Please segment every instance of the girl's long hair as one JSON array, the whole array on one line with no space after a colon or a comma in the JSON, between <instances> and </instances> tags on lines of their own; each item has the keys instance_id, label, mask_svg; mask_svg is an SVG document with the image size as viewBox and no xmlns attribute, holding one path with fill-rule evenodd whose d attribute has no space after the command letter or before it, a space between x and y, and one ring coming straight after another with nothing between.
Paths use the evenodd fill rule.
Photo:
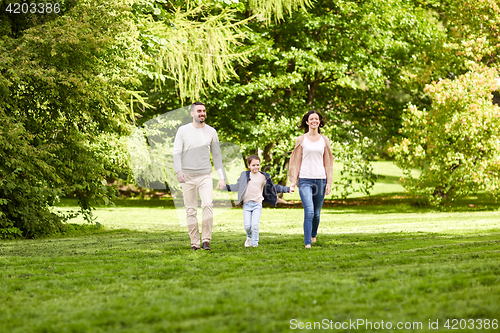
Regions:
<instances>
[{"instance_id":1,"label":"girl's long hair","mask_svg":"<svg viewBox=\"0 0 500 333\"><path fill-rule=\"evenodd\" d=\"M318 115L320 122L318 129L318 133L321 134L320 129L325 126L326 122L326 119L318 112L314 110L310 110L312 111L307 112L303 117L300 124L298 126L299 129L305 129L305 133L308 133L309 129L309 127L307 123L306 123L308 120L310 115L315 113L316 114Z\"/></svg>"}]
</instances>

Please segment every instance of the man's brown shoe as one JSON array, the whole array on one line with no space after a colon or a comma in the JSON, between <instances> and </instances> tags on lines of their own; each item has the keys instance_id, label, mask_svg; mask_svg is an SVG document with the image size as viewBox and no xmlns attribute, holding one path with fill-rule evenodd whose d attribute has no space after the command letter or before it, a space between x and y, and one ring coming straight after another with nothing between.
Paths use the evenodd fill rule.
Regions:
<instances>
[{"instance_id":1,"label":"man's brown shoe","mask_svg":"<svg viewBox=\"0 0 500 333\"><path fill-rule=\"evenodd\" d=\"M191 246L191 249L195 251L198 250L198 247L194 246Z\"/></svg>"},{"instance_id":2,"label":"man's brown shoe","mask_svg":"<svg viewBox=\"0 0 500 333\"><path fill-rule=\"evenodd\" d=\"M203 242L202 249L205 250L211 250L211 249L208 242Z\"/></svg>"}]
</instances>

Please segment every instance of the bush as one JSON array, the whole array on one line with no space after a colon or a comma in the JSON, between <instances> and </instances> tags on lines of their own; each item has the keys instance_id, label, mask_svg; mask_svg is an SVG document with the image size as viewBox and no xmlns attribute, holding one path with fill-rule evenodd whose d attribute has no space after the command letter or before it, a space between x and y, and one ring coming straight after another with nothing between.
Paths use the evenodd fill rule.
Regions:
<instances>
[{"instance_id":1,"label":"bush","mask_svg":"<svg viewBox=\"0 0 500 333\"><path fill-rule=\"evenodd\" d=\"M435 205L447 205L454 199L483 191L496 197L500 192L500 108L492 103L492 92L499 89L498 74L495 69L475 67L469 72L454 80L445 79L427 86L425 90L433 100L431 110L419 110L415 105L410 105L403 115L403 126L400 131L405 137L388 150L396 159L396 164L405 172L401 183L411 194L422 195ZM418 179L411 176L411 168L418 168L423 171Z\"/></svg>"},{"instance_id":2,"label":"bush","mask_svg":"<svg viewBox=\"0 0 500 333\"><path fill-rule=\"evenodd\" d=\"M0 110L0 238L13 238L23 235L27 237L55 232L59 230L62 224L62 217L50 212L49 205L61 192L58 188L52 188L49 184L58 180L53 168L46 163L51 157L45 149L35 149L29 142L30 136L26 131L23 125L15 122L13 118L6 116L4 112Z\"/></svg>"}]
</instances>

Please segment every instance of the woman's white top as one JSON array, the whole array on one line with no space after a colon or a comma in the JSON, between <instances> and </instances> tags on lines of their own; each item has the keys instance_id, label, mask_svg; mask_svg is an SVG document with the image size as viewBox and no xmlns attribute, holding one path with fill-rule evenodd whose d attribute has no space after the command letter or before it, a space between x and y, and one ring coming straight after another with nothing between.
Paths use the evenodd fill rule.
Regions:
<instances>
[{"instance_id":1,"label":"woman's white top","mask_svg":"<svg viewBox=\"0 0 500 333\"><path fill-rule=\"evenodd\" d=\"M322 136L318 141L314 142L310 141L305 135L302 144L302 160L299 174L299 178L320 179L325 179L326 175L323 158L325 147L325 141Z\"/></svg>"}]
</instances>

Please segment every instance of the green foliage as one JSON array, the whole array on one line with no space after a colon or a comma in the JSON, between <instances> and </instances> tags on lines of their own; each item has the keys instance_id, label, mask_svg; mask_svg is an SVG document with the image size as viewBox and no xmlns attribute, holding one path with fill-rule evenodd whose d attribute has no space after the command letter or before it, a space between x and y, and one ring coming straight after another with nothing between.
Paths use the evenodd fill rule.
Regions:
<instances>
[{"instance_id":1,"label":"green foliage","mask_svg":"<svg viewBox=\"0 0 500 333\"><path fill-rule=\"evenodd\" d=\"M261 170L270 174L275 182L285 185L287 180L289 157L295 145L295 138L300 135L297 129L298 118L289 118L281 117L278 119L272 119L263 115L259 120L257 124L246 123L241 125L250 127L255 140L246 142L242 142L242 151L245 151L247 156L254 153L259 154L259 147L262 158L262 166Z\"/></svg>"},{"instance_id":2,"label":"green foliage","mask_svg":"<svg viewBox=\"0 0 500 333\"><path fill-rule=\"evenodd\" d=\"M233 52L234 45L238 45L244 37L240 26L245 22L235 22L232 18L233 9L228 9L217 15L213 15L199 20L193 19L193 16L200 16L203 12L202 6L186 11L177 10L170 14L170 20L166 22L146 18L142 21L144 25L141 33L149 65L142 69L142 73L147 75L161 85L169 79L174 81L181 100L191 97L197 99L205 89L205 85L212 87L234 75L233 62L243 63L247 61L245 54Z\"/></svg>"},{"instance_id":3,"label":"green foliage","mask_svg":"<svg viewBox=\"0 0 500 333\"><path fill-rule=\"evenodd\" d=\"M454 55L470 62L482 63L490 67L500 68L500 63L498 56L500 49L500 14L500 3L496 0L483 0L479 1L471 0L463 0L459 1L449 0L443 0L438 12L444 25L448 30L448 41L445 47Z\"/></svg>"},{"instance_id":4,"label":"green foliage","mask_svg":"<svg viewBox=\"0 0 500 333\"><path fill-rule=\"evenodd\" d=\"M61 227L62 217L49 210L49 205L53 204L62 191L54 186L61 180L53 166L47 163L54 157L48 149L33 147L30 142L33 135L27 132L22 123L16 123L13 117L9 117L0 108L0 234L0 238L9 238L18 237L22 234L27 237L55 232Z\"/></svg>"},{"instance_id":5,"label":"green foliage","mask_svg":"<svg viewBox=\"0 0 500 333\"><path fill-rule=\"evenodd\" d=\"M275 21L261 20L263 16L252 17L259 10L252 10L240 13L231 12L232 19L238 21L248 20L248 31L241 27L243 45L235 51L247 56L251 63L244 66L235 62L235 71L238 77L207 88L208 122L219 130L221 139L239 144L246 155L263 151L264 167L284 183L287 164L295 136L301 135L294 128L298 117L313 108L320 111L330 120L328 134L334 143L337 159L345 162L341 172L343 179L338 185L345 196L357 190L366 193L372 186L374 177L368 162L371 157L382 152L388 140L397 133L401 122L401 111L409 100L421 106L423 84L448 73L448 67L436 68L435 63L442 58L445 33L433 10L412 2L396 0L386 1L371 0L366 2L318 0L308 11L299 10L292 16ZM152 113L162 113L179 106L175 102L174 86L160 94L154 92L150 93L152 102L159 110L145 112L146 121ZM206 15L220 13L216 11L204 1ZM189 75L212 72L217 66L206 70L193 70ZM264 1L249 2L248 9L258 3L264 8ZM172 59L179 63L186 60L177 57ZM204 80L196 80L200 85ZM174 73L183 73L175 69Z\"/></svg>"},{"instance_id":6,"label":"green foliage","mask_svg":"<svg viewBox=\"0 0 500 333\"><path fill-rule=\"evenodd\" d=\"M136 69L142 61L137 31L131 15L131 8L123 1L105 1L89 0L80 2L66 12L38 25L34 25L17 34L9 33L0 39L0 84L0 121L5 127L2 132L19 132L16 137L9 137L3 141L2 180L0 187L1 198L8 202L1 205L3 228L17 227L27 238L59 230L63 217L55 214L49 208L58 196L73 195L79 200L81 211L91 221L91 208L94 202L108 202L113 193L106 185L106 179L111 177L120 167L114 167L113 154L109 154L110 145L98 143L107 139L105 133L124 133L128 130L126 123L132 119L128 102L134 95L133 90L138 84Z\"/></svg>"},{"instance_id":7,"label":"green foliage","mask_svg":"<svg viewBox=\"0 0 500 333\"><path fill-rule=\"evenodd\" d=\"M146 59L145 65L140 68L140 72L155 81L155 89L164 89L173 83L179 99L183 102L188 98L197 100L210 89L218 89L221 83L237 76L233 66L248 64L248 52L237 49L248 36L247 25L249 18L242 18L236 14L247 10L252 12L267 23L273 16L278 20L283 18L283 13L289 13L300 8L304 9L311 4L309 0L252 0L248 1L230 0L199 0L195 1L139 0L134 3L133 11L140 30L140 38Z\"/></svg>"},{"instance_id":8,"label":"green foliage","mask_svg":"<svg viewBox=\"0 0 500 333\"><path fill-rule=\"evenodd\" d=\"M342 162L342 169L337 171L339 173L339 177L333 181L332 186L333 190L340 193L340 197L344 198L354 193L361 193L369 195L374 186L377 175L375 174L367 152L371 151L373 141L366 137L341 142L337 141L332 142L332 151L335 157L335 161Z\"/></svg>"},{"instance_id":9,"label":"green foliage","mask_svg":"<svg viewBox=\"0 0 500 333\"><path fill-rule=\"evenodd\" d=\"M156 188L167 189L167 184L171 181L168 187L172 193L180 189L180 184L177 188L172 180L177 178L173 164L173 146L175 134L178 127L183 124L181 120L185 115L189 115L189 112L184 108L172 113L158 117L148 121L141 127L136 128L128 138L128 152L130 156L130 165L133 175L135 183L146 188Z\"/></svg>"},{"instance_id":10,"label":"green foliage","mask_svg":"<svg viewBox=\"0 0 500 333\"><path fill-rule=\"evenodd\" d=\"M264 21L250 20L249 40L244 51L250 51L252 63L245 67L237 67L238 78L227 83L220 89L209 94L210 120L227 140L244 146L246 154L254 153L258 148L265 152L272 146L273 158L266 158L270 168L280 174L286 165L294 138L300 134L285 122L296 123L298 118L313 108L321 112L329 121L326 131L333 143L337 159L344 162L339 188L346 196L356 190L367 193L373 184L373 174L367 161L375 155L381 153L389 138L397 134L401 120L401 111L408 101L420 98L419 86L413 82L427 66L424 60L439 53L444 34L434 15L426 9L407 1L340 1L320 0L306 11L300 11L282 21L268 25ZM267 123L276 128L269 130Z\"/></svg>"},{"instance_id":11,"label":"green foliage","mask_svg":"<svg viewBox=\"0 0 500 333\"><path fill-rule=\"evenodd\" d=\"M81 211L90 222L92 205L98 202L108 203L114 194L105 184L119 173L127 174L129 170L123 147L116 134L129 134L128 123L135 121L131 106L136 102L145 107L144 93L136 90L142 79L174 82L181 98L199 95L207 84L213 87L233 73L232 61L245 61L245 53L235 53L234 48L244 36L242 29L246 20L235 20L234 13L244 9L237 1L112 1L84 0L80 1L61 1L61 13L43 16L6 14L3 10L0 16L0 117L7 133L11 126L17 126L25 132L20 140L5 141L0 203L3 234L16 234L18 228L26 238L57 231L63 218L49 210L56 197L72 194L79 200ZM303 4L302 0L286 1L286 8L295 3ZM273 14L282 11L282 7L273 7ZM269 0L265 3L282 1L282 0Z\"/></svg>"},{"instance_id":12,"label":"green foliage","mask_svg":"<svg viewBox=\"0 0 500 333\"><path fill-rule=\"evenodd\" d=\"M234 122L253 118L260 112L275 117L284 116L288 117L300 115L314 107L318 110L341 110L344 114L344 119L354 123L371 137L389 138L399 129L398 112L410 96L405 89L408 84L405 79L409 73L417 74L422 65L419 59L425 53L438 49L443 35L433 17L426 10L398 0L384 1L373 0L361 3L354 1L339 2L325 0L317 2L308 12L300 12L285 20L268 27L260 21L253 21L248 25L251 29L250 43L253 50L251 58L252 64L244 68L238 68L239 79L229 83L221 90L210 95L216 105L226 113L238 109L238 117L232 118Z\"/></svg>"},{"instance_id":13,"label":"green foliage","mask_svg":"<svg viewBox=\"0 0 500 333\"><path fill-rule=\"evenodd\" d=\"M23 32L29 28L49 22L64 14L69 10L75 6L78 0L46 0L30 1L8 0L2 0L0 3L0 36L9 35L17 38L22 36ZM56 2L58 5L58 14L53 9ZM29 5L23 8L22 3ZM19 8L15 4L21 5ZM15 12L17 8L18 12ZM49 7L47 8L47 3Z\"/></svg>"},{"instance_id":14,"label":"green foliage","mask_svg":"<svg viewBox=\"0 0 500 333\"><path fill-rule=\"evenodd\" d=\"M267 116L261 115L256 123L247 122L241 124L241 131L250 130L255 140L241 142L240 147L247 155L260 153L262 157L262 170L271 174L275 182L285 185L287 180L290 156L295 146L295 139L302 134L297 127L302 117L287 118L283 116L278 119L273 119ZM339 128L331 124L321 133L332 139L331 146L335 161L342 163L342 170L336 170L339 174L333 181L332 186L333 192L339 193L340 197L344 198L355 192L361 192L367 194L373 188L375 176L367 154L371 149L372 141L366 137L362 137L358 130L354 130L348 134L350 139L342 139ZM223 137L232 135L222 130L220 134Z\"/></svg>"},{"instance_id":15,"label":"green foliage","mask_svg":"<svg viewBox=\"0 0 500 333\"><path fill-rule=\"evenodd\" d=\"M427 86L426 90L433 102L430 110L420 110L412 104L405 112L402 132L403 138L389 150L395 156L397 165L405 171L403 186L412 193L426 197L432 203L438 205L449 204L450 200L483 191L496 197L500 194L500 107L492 104L492 92L500 89L497 70L476 66L469 72L454 80L445 79ZM412 177L410 168L419 168L423 170L419 178Z\"/></svg>"},{"instance_id":16,"label":"green foliage","mask_svg":"<svg viewBox=\"0 0 500 333\"><path fill-rule=\"evenodd\" d=\"M274 21L279 21L284 19L284 13L288 13L291 17L293 13L299 11L306 11L307 7L312 7L314 1L308 0L283 0L279 1L259 0L248 0L248 8L256 13L257 17L269 23L274 16ZM231 0L234 1L239 1L237 0Z\"/></svg>"}]
</instances>

